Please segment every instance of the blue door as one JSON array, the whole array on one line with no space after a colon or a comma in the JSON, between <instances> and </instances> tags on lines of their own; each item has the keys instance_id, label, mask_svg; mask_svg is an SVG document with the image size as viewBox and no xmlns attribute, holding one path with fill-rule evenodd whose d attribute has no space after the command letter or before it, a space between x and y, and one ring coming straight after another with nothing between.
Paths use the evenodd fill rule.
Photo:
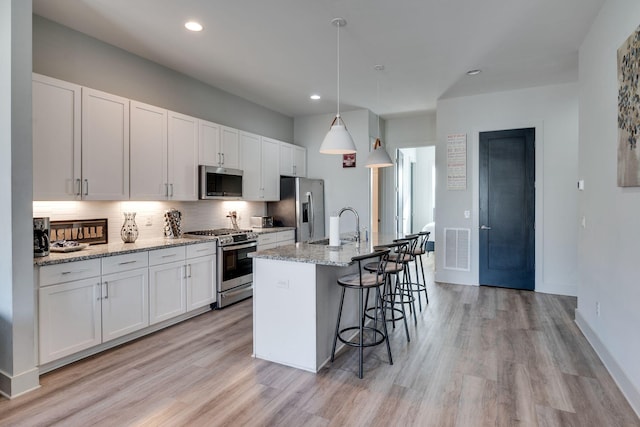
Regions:
<instances>
[{"instance_id":1,"label":"blue door","mask_svg":"<svg viewBox=\"0 0 640 427\"><path fill-rule=\"evenodd\" d=\"M479 189L480 193L479 270L480 285L485 285L530 290L534 290L535 282L535 128L520 129L480 133L480 174Z\"/></svg>"}]
</instances>

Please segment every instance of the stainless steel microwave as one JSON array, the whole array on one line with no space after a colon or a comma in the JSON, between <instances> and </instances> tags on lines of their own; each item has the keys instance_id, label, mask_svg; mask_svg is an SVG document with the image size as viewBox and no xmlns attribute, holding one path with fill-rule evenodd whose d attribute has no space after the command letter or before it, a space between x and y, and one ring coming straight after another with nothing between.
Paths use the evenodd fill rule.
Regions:
<instances>
[{"instance_id":1,"label":"stainless steel microwave","mask_svg":"<svg viewBox=\"0 0 640 427\"><path fill-rule=\"evenodd\" d=\"M200 185L200 199L217 199L238 200L242 198L243 174L242 170L211 166L199 165Z\"/></svg>"}]
</instances>

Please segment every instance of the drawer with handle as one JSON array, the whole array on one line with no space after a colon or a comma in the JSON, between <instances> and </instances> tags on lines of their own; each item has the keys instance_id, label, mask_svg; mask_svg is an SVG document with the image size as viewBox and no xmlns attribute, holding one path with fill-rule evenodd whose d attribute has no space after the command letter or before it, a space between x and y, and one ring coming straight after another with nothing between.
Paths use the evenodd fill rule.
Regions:
<instances>
[{"instance_id":1,"label":"drawer with handle","mask_svg":"<svg viewBox=\"0 0 640 427\"><path fill-rule=\"evenodd\" d=\"M149 252L149 265L151 266L177 261L184 261L186 252L184 246L175 246L177 247L164 248L166 249L153 250Z\"/></svg>"},{"instance_id":2,"label":"drawer with handle","mask_svg":"<svg viewBox=\"0 0 640 427\"><path fill-rule=\"evenodd\" d=\"M208 242L204 243L191 245L186 246L186 257L191 258L216 254L216 242Z\"/></svg>"},{"instance_id":3,"label":"drawer with handle","mask_svg":"<svg viewBox=\"0 0 640 427\"><path fill-rule=\"evenodd\" d=\"M149 258L147 251L138 252L102 258L102 275L132 270L134 269L148 267L149 262L148 261Z\"/></svg>"},{"instance_id":4,"label":"drawer with handle","mask_svg":"<svg viewBox=\"0 0 640 427\"><path fill-rule=\"evenodd\" d=\"M93 277L100 276L101 272L100 258L92 259L44 266L40 268L40 286L45 286Z\"/></svg>"}]
</instances>

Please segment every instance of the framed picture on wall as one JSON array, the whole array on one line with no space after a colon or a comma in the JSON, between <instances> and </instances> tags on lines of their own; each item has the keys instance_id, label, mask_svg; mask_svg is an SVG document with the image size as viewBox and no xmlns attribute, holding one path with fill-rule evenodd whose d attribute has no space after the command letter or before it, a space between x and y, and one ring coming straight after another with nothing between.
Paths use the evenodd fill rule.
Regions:
<instances>
[{"instance_id":1,"label":"framed picture on wall","mask_svg":"<svg viewBox=\"0 0 640 427\"><path fill-rule=\"evenodd\" d=\"M348 168L355 167L356 165L356 153L352 153L350 154L343 154L343 168Z\"/></svg>"}]
</instances>

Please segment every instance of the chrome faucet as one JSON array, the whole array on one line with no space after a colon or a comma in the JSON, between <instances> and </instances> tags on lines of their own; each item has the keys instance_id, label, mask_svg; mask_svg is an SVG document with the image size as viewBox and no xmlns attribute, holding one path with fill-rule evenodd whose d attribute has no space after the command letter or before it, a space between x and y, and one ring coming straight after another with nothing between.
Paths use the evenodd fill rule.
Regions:
<instances>
[{"instance_id":1,"label":"chrome faucet","mask_svg":"<svg viewBox=\"0 0 640 427\"><path fill-rule=\"evenodd\" d=\"M339 217L341 216L343 212L347 211L351 211L355 215L356 221L356 230L355 237L357 242L360 243L360 231L359 220L359 216L357 212L354 208L350 207L344 207L339 211L338 216Z\"/></svg>"}]
</instances>

